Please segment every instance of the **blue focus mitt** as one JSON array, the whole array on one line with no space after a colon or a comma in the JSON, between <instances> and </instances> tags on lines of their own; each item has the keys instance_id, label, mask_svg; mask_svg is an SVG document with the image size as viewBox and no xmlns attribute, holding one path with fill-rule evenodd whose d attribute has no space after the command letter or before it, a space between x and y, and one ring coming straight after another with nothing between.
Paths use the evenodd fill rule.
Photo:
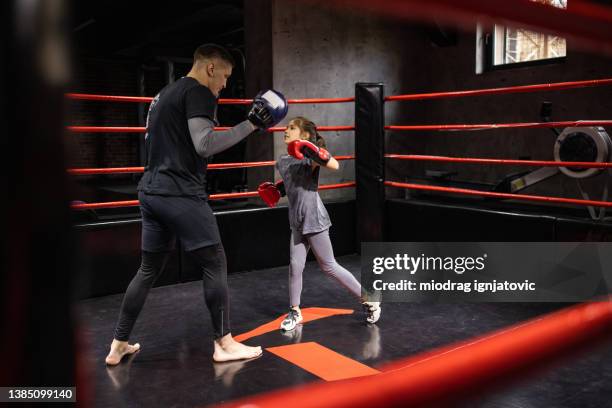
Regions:
<instances>
[{"instance_id":1,"label":"blue focus mitt","mask_svg":"<svg viewBox=\"0 0 612 408\"><path fill-rule=\"evenodd\" d=\"M266 90L258 93L253 100L251 108L246 118L257 127L261 129L267 129L277 124L284 119L288 111L288 105L286 100L280 92L273 90Z\"/></svg>"}]
</instances>

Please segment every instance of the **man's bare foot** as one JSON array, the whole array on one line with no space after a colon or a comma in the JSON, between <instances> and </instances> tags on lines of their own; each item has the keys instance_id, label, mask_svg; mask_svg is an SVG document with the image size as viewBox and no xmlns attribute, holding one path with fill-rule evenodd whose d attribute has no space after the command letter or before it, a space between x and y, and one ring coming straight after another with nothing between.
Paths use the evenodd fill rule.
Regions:
<instances>
[{"instance_id":1,"label":"man's bare foot","mask_svg":"<svg viewBox=\"0 0 612 408\"><path fill-rule=\"evenodd\" d=\"M121 360L125 355L129 355L138 352L140 349L140 344L138 343L131 345L126 341L119 341L114 339L111 345L109 354L107 356L105 361L107 365L113 366L119 364Z\"/></svg>"},{"instance_id":2,"label":"man's bare foot","mask_svg":"<svg viewBox=\"0 0 612 408\"><path fill-rule=\"evenodd\" d=\"M231 334L227 334L226 336L214 341L214 350L213 359L215 362L219 362L239 360L255 358L262 354L262 349L258 346L255 347L247 346L241 343L237 342L232 338Z\"/></svg>"}]
</instances>

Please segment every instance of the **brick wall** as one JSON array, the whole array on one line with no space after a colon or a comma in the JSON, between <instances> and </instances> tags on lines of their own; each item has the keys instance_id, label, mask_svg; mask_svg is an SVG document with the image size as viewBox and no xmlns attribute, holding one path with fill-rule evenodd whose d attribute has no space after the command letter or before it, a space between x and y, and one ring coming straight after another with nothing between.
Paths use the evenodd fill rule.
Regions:
<instances>
[{"instance_id":1,"label":"brick wall","mask_svg":"<svg viewBox=\"0 0 612 408\"><path fill-rule=\"evenodd\" d=\"M78 168L83 167L109 167L138 165L139 159L139 142L140 134L93 134L69 133L67 144L69 148L69 166ZM76 62L74 80L72 88L73 92L84 93L138 96L138 65L132 62L89 59L84 59ZM103 102L93 101L68 101L68 123L73 125L110 126L139 126L138 119L138 104L130 103Z\"/></svg>"},{"instance_id":2,"label":"brick wall","mask_svg":"<svg viewBox=\"0 0 612 408\"><path fill-rule=\"evenodd\" d=\"M148 62L145 64L135 61L115 59L79 58L76 62L73 82L70 91L76 93L130 96L139 96L139 84L141 72L144 73L144 96L154 96L167 82L166 62L161 61ZM143 137L143 133L74 133L70 132L65 135L68 152L67 168L96 168L141 166L141 146ZM144 126L148 104L128 103L118 102L67 100L67 125L112 126ZM129 199L135 198L135 187L142 174L118 174L114 175L74 176L75 190L73 199L90 202ZM233 191L244 182L244 170L209 171L208 178L209 191ZM219 119L224 126L231 126L244 119L246 109L241 106L223 106L219 106ZM244 142L214 157L212 162L235 162L244 160ZM244 73L236 69L223 96L228 97L243 97L243 89L238 86L244 82ZM176 63L174 67L175 79L187 74L191 64Z\"/></svg>"}]
</instances>

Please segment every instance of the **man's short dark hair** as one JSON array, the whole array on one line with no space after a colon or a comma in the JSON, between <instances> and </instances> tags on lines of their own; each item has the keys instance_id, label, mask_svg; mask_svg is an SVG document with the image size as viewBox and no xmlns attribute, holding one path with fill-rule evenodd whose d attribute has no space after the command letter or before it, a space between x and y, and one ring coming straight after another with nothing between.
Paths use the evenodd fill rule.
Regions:
<instances>
[{"instance_id":1,"label":"man's short dark hair","mask_svg":"<svg viewBox=\"0 0 612 408\"><path fill-rule=\"evenodd\" d=\"M220 59L228 63L233 67L235 66L235 60L229 51L223 47L215 44L203 44L196 49L194 53L194 63L199 60L215 58Z\"/></svg>"}]
</instances>

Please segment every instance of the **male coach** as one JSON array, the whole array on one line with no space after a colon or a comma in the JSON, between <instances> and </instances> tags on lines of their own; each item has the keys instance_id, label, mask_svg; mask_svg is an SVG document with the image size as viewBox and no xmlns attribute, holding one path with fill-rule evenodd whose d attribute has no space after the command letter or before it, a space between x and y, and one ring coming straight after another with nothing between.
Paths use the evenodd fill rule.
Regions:
<instances>
[{"instance_id":1,"label":"male coach","mask_svg":"<svg viewBox=\"0 0 612 408\"><path fill-rule=\"evenodd\" d=\"M288 105L282 94L273 90L260 92L255 98L246 120L226 131L215 131L217 99L232 72L234 61L230 53L219 45L208 44L198 47L194 54L193 66L188 74L161 90L151 103L147 119L145 141L147 160L143 176L138 186L140 207L142 216L142 251L140 268L129 285L124 297L109 354L106 358L107 365L117 365L125 355L134 353L140 349L140 344L129 344L128 339L150 289L162 272L177 237L181 240L182 246L202 270L205 302L211 317L214 333L214 347L213 360L218 362L258 357L262 352L261 347L250 347L237 342L232 338L230 327L226 259L215 217L209 205L206 190L206 170L209 157L234 145L256 130L269 128L280 122L287 115Z\"/></svg>"}]
</instances>

